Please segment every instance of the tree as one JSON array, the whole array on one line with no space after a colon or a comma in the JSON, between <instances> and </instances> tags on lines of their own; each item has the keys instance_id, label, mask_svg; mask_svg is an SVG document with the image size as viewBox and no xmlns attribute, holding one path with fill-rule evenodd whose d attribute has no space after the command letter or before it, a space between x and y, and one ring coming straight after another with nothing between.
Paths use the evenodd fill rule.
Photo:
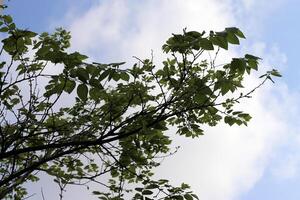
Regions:
<instances>
[{"instance_id":1,"label":"tree","mask_svg":"<svg viewBox=\"0 0 300 200\"><path fill-rule=\"evenodd\" d=\"M34 32L17 28L10 15L0 15L0 30L4 35L1 51L2 60L0 66L0 199L23 199L27 194L24 184L29 181L35 182L39 180L39 173L43 172L54 178L61 190L61 199L65 186L71 184L86 185L90 182L97 182L108 189L92 192L102 199L123 199L126 192L134 199L199 199L190 190L188 185L184 184L178 187L171 186L165 179L156 180L152 179L152 169L160 164L157 158L173 153L170 148L171 140L165 132L171 126L175 126L179 135L192 138L203 135L202 125L214 126L222 121L230 125L246 125L251 118L249 114L234 109L234 105L244 98L248 98L254 91L268 80L272 80L271 76L281 76L276 70L269 71L261 76L262 80L259 85L245 93L240 93L244 77L257 69L260 58L247 54L241 58L232 58L231 62L217 66L215 60L220 49L228 50L228 44L239 44L239 39L246 38L238 28L227 28L221 32L210 31L209 33L183 30L183 34L173 34L163 46L162 50L170 56L160 66L156 66L151 59L137 59L137 63L130 67L124 67L125 62L105 64L87 61L88 57L77 52L69 53L70 33L62 29L58 29L52 34L44 33L38 34ZM111 178L105 183L98 180L105 174ZM212 59L205 59L207 51L214 55ZM128 189L125 184L131 183L135 189Z\"/></svg>"}]
</instances>

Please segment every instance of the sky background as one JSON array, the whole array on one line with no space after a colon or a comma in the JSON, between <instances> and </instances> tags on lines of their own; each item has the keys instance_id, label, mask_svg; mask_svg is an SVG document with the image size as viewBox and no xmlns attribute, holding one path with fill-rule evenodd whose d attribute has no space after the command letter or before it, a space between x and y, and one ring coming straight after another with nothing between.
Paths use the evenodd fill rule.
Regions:
<instances>
[{"instance_id":1,"label":"sky background","mask_svg":"<svg viewBox=\"0 0 300 200\"><path fill-rule=\"evenodd\" d=\"M275 84L268 83L251 98L239 106L254 117L248 127L228 127L222 124L216 127L206 129L205 135L196 140L176 138L174 145L183 146L176 155L167 159L157 171L156 176L169 178L175 183L188 182L201 199L214 200L262 200L266 199L279 200L283 199L296 200L300 199L300 126L299 122L300 110L298 101L300 96L299 75L299 51L300 41L299 37L300 27L298 20L300 16L300 1L294 0L138 0L10 0L6 12L13 16L16 23L19 27L26 28L39 32L47 31L52 32L57 27L64 27L72 32L72 49L88 54L92 60L102 62L113 62L122 61L133 62L132 56L137 56L143 58L150 57L152 48L157 64L163 57L160 48L164 41L173 33L181 32L186 27L190 30L222 30L226 27L236 26L242 30L247 38L239 47L231 47L229 52L220 58L220 62L228 56L236 56L251 53L264 59L261 64L262 72L276 67L283 74L283 78L277 79ZM49 181L45 179L37 186L31 186L40 189L44 183L43 189L46 199L59 199L50 185L45 186ZM65 196L67 200L85 198L85 189L70 188L70 192ZM250 87L258 83L254 77L250 77L247 83ZM41 199L40 193L31 199Z\"/></svg>"}]
</instances>

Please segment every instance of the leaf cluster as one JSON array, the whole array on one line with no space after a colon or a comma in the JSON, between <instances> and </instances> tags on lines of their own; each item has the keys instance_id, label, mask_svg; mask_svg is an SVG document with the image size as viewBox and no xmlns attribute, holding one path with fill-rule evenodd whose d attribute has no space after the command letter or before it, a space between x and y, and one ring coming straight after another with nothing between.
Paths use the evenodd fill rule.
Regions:
<instances>
[{"instance_id":1,"label":"leaf cluster","mask_svg":"<svg viewBox=\"0 0 300 200\"><path fill-rule=\"evenodd\" d=\"M214 53L216 58L220 49L228 50L228 44L239 44L241 38L246 38L238 28L227 28L221 32L201 32L184 30L182 34L174 34L163 46L163 51L170 56L160 66L156 66L151 59L140 59L131 67L126 66L124 62L110 63L106 64L86 61L88 57L78 52L69 52L70 33L60 28L52 34L46 33L39 34L28 30L18 29L9 15L1 15L0 20L0 30L5 36L2 42L1 54L6 55L10 58L0 62L0 199L23 199L27 194L24 184L29 181L34 182L38 181L39 173L43 172L54 178L61 191L61 199L66 186L72 184L88 186L91 181L97 183L105 188L94 192L101 199L124 199L126 191L134 199L199 199L186 184L176 187L170 185L167 180L153 180L153 169L161 163L161 159L173 153L170 147L172 140L166 132L170 126L176 127L179 135L193 138L204 134L203 128L205 125L214 126L223 121L230 125L246 125L251 118L249 114L234 109L234 105L244 98L248 98L256 89L273 76L281 76L277 70L270 71L261 76L262 83L248 92L238 94L243 87L243 78L258 68L260 58L248 54L240 58L234 58L228 63L217 66L214 59L207 59L206 53ZM106 174L110 177L108 182L102 182L100 177ZM133 190L128 188L129 184L141 185ZM47 74L50 68L53 73Z\"/></svg>"}]
</instances>

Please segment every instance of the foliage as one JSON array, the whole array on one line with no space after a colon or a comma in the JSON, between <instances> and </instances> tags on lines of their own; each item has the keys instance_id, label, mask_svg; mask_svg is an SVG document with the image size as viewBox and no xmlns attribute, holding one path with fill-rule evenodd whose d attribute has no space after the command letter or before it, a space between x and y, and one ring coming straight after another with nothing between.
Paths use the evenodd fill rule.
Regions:
<instances>
[{"instance_id":1,"label":"foliage","mask_svg":"<svg viewBox=\"0 0 300 200\"><path fill-rule=\"evenodd\" d=\"M221 32L200 32L184 30L182 34L174 34L163 46L163 51L171 56L157 68L151 59L139 60L131 67L125 68L123 63L104 64L86 61L88 57L77 52L69 53L70 33L58 28L54 34L43 33L39 34L31 31L17 28L10 15L1 15L0 20L0 29L3 38L2 42L0 71L0 199L23 199L27 194L24 183L39 181L39 173L44 172L53 177L63 192L66 185L73 184L86 185L90 182L98 183L107 188L92 192L101 199L125 199L124 194L128 192L132 199L199 199L185 183L178 187L171 186L167 179L156 180L152 178L153 168L159 165L160 157L170 154L171 138L165 133L171 125L177 128L177 134L187 137L197 137L203 134L202 127L206 124L212 127L222 121L228 124L246 125L251 118L249 114L234 109L234 105L242 99L250 96L255 89L273 76L281 76L276 70L270 71L262 76L262 83L245 94L240 93L244 77L257 69L260 58L247 54L241 58L234 58L227 64L216 66L215 59L205 59L206 52L217 55L220 49L228 50L228 44L239 44L239 39L246 38L238 28L227 28ZM111 178L105 183L98 179L105 174ZM126 186L133 183L131 187Z\"/></svg>"}]
</instances>

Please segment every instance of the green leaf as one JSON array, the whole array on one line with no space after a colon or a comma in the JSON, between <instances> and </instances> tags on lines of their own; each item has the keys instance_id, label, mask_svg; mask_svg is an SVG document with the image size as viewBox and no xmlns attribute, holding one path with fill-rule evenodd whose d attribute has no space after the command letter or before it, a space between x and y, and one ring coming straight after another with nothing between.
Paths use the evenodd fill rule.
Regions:
<instances>
[{"instance_id":1,"label":"green leaf","mask_svg":"<svg viewBox=\"0 0 300 200\"><path fill-rule=\"evenodd\" d=\"M42 41L35 43L33 49L35 49L39 48L42 43Z\"/></svg>"},{"instance_id":2,"label":"green leaf","mask_svg":"<svg viewBox=\"0 0 300 200\"><path fill-rule=\"evenodd\" d=\"M233 58L231 64L231 68L233 71L234 72L236 71L240 73L241 74L243 74L245 70L246 66L246 63L244 59L240 58Z\"/></svg>"},{"instance_id":3,"label":"green leaf","mask_svg":"<svg viewBox=\"0 0 300 200\"><path fill-rule=\"evenodd\" d=\"M199 200L198 196L194 194L191 194L191 197L192 195L195 199Z\"/></svg>"},{"instance_id":4,"label":"green leaf","mask_svg":"<svg viewBox=\"0 0 300 200\"><path fill-rule=\"evenodd\" d=\"M188 184L184 183L183 183L182 182L181 187L183 190L191 188L190 187Z\"/></svg>"},{"instance_id":5,"label":"green leaf","mask_svg":"<svg viewBox=\"0 0 300 200\"><path fill-rule=\"evenodd\" d=\"M144 188L147 189L154 189L159 188L159 185L155 184L152 184L148 185Z\"/></svg>"},{"instance_id":6,"label":"green leaf","mask_svg":"<svg viewBox=\"0 0 300 200\"><path fill-rule=\"evenodd\" d=\"M238 29L237 30L236 35L241 38L246 38L243 33L243 32Z\"/></svg>"},{"instance_id":7,"label":"green leaf","mask_svg":"<svg viewBox=\"0 0 300 200\"><path fill-rule=\"evenodd\" d=\"M150 190L143 190L142 193L144 195L150 195L154 193Z\"/></svg>"},{"instance_id":8,"label":"green leaf","mask_svg":"<svg viewBox=\"0 0 300 200\"><path fill-rule=\"evenodd\" d=\"M123 65L127 62L118 62L116 63L109 63L108 65L112 66L113 67L120 67L118 66Z\"/></svg>"},{"instance_id":9,"label":"green leaf","mask_svg":"<svg viewBox=\"0 0 300 200\"><path fill-rule=\"evenodd\" d=\"M260 60L261 60L261 58L250 54L245 54L245 58L249 59Z\"/></svg>"},{"instance_id":10,"label":"green leaf","mask_svg":"<svg viewBox=\"0 0 300 200\"><path fill-rule=\"evenodd\" d=\"M79 79L80 80L85 83L87 82L88 79L89 81L89 75L86 69L82 68L78 68L76 72L76 74Z\"/></svg>"},{"instance_id":11,"label":"green leaf","mask_svg":"<svg viewBox=\"0 0 300 200\"><path fill-rule=\"evenodd\" d=\"M80 84L79 86L78 84L77 90L77 94L80 99L84 101L87 100L88 88L85 84Z\"/></svg>"},{"instance_id":12,"label":"green leaf","mask_svg":"<svg viewBox=\"0 0 300 200\"><path fill-rule=\"evenodd\" d=\"M140 192L144 191L143 190L143 188L138 188L140 187L134 189L137 191Z\"/></svg>"},{"instance_id":13,"label":"green leaf","mask_svg":"<svg viewBox=\"0 0 300 200\"><path fill-rule=\"evenodd\" d=\"M205 50L214 50L214 49L213 45L211 41L205 38L201 38L200 40L199 38L200 47Z\"/></svg>"},{"instance_id":14,"label":"green leaf","mask_svg":"<svg viewBox=\"0 0 300 200\"><path fill-rule=\"evenodd\" d=\"M111 78L115 81L119 81L120 77L120 74L115 71L112 71L112 72L109 77L109 81Z\"/></svg>"},{"instance_id":15,"label":"green leaf","mask_svg":"<svg viewBox=\"0 0 300 200\"><path fill-rule=\"evenodd\" d=\"M258 62L257 61L253 59L250 59L247 61L248 65L251 69L258 70Z\"/></svg>"},{"instance_id":16,"label":"green leaf","mask_svg":"<svg viewBox=\"0 0 300 200\"><path fill-rule=\"evenodd\" d=\"M186 200L193 200L194 198L189 194L185 194L184 197Z\"/></svg>"},{"instance_id":17,"label":"green leaf","mask_svg":"<svg viewBox=\"0 0 300 200\"><path fill-rule=\"evenodd\" d=\"M9 28L7 27L2 27L1 29L0 27L0 32L8 32L9 30Z\"/></svg>"},{"instance_id":18,"label":"green leaf","mask_svg":"<svg viewBox=\"0 0 300 200\"><path fill-rule=\"evenodd\" d=\"M225 116L224 119L224 121L225 123L230 125L231 126L235 123L235 119L233 117L229 116Z\"/></svg>"},{"instance_id":19,"label":"green leaf","mask_svg":"<svg viewBox=\"0 0 300 200\"><path fill-rule=\"evenodd\" d=\"M200 33L196 31L190 31L185 33L187 34L185 35L190 36L194 38L198 38L202 37L203 34Z\"/></svg>"},{"instance_id":20,"label":"green leaf","mask_svg":"<svg viewBox=\"0 0 300 200\"><path fill-rule=\"evenodd\" d=\"M232 34L234 33L228 32L227 37L226 37L228 42L232 44L239 44L239 39L235 36L237 35Z\"/></svg>"},{"instance_id":21,"label":"green leaf","mask_svg":"<svg viewBox=\"0 0 300 200\"><path fill-rule=\"evenodd\" d=\"M102 89L101 91L100 89L96 87L92 87L89 92L90 97L94 100L98 100L102 93L101 94Z\"/></svg>"},{"instance_id":22,"label":"green leaf","mask_svg":"<svg viewBox=\"0 0 300 200\"><path fill-rule=\"evenodd\" d=\"M250 121L252 117L248 114L246 113L240 113L242 114L238 114L238 117L242 118L246 121Z\"/></svg>"},{"instance_id":23,"label":"green leaf","mask_svg":"<svg viewBox=\"0 0 300 200\"><path fill-rule=\"evenodd\" d=\"M194 96L194 99L196 102L201 104L207 102L208 101L208 97L204 94L198 93Z\"/></svg>"},{"instance_id":24,"label":"green leaf","mask_svg":"<svg viewBox=\"0 0 300 200\"><path fill-rule=\"evenodd\" d=\"M99 76L99 81L101 81L105 79L110 73L110 69L106 70Z\"/></svg>"},{"instance_id":25,"label":"green leaf","mask_svg":"<svg viewBox=\"0 0 300 200\"><path fill-rule=\"evenodd\" d=\"M270 70L270 73L272 76L281 77L283 76L276 70L274 68L271 72Z\"/></svg>"},{"instance_id":26,"label":"green leaf","mask_svg":"<svg viewBox=\"0 0 300 200\"><path fill-rule=\"evenodd\" d=\"M231 27L224 29L228 32L234 33L236 35L241 38L245 38L244 34L237 28L235 27Z\"/></svg>"},{"instance_id":27,"label":"green leaf","mask_svg":"<svg viewBox=\"0 0 300 200\"><path fill-rule=\"evenodd\" d=\"M73 55L75 55L77 59L80 59L78 60L82 61L88 58L88 56L81 54L78 52L74 52Z\"/></svg>"},{"instance_id":28,"label":"green leaf","mask_svg":"<svg viewBox=\"0 0 300 200\"><path fill-rule=\"evenodd\" d=\"M93 78L89 80L90 85L97 88L102 89L103 89L103 87L100 82L99 80Z\"/></svg>"},{"instance_id":29,"label":"green leaf","mask_svg":"<svg viewBox=\"0 0 300 200\"><path fill-rule=\"evenodd\" d=\"M38 34L34 32L26 30L23 30L25 31L21 31L25 34L27 34L25 35L31 38L37 36Z\"/></svg>"},{"instance_id":30,"label":"green leaf","mask_svg":"<svg viewBox=\"0 0 300 200\"><path fill-rule=\"evenodd\" d=\"M2 16L2 17L7 24L10 24L13 20L11 16L9 15L6 15Z\"/></svg>"},{"instance_id":31,"label":"green leaf","mask_svg":"<svg viewBox=\"0 0 300 200\"><path fill-rule=\"evenodd\" d=\"M37 55L40 56L44 56L49 52L50 48L49 46L43 46L37 51Z\"/></svg>"},{"instance_id":32,"label":"green leaf","mask_svg":"<svg viewBox=\"0 0 300 200\"><path fill-rule=\"evenodd\" d=\"M101 195L102 193L98 191L93 191L92 193L95 195Z\"/></svg>"},{"instance_id":33,"label":"green leaf","mask_svg":"<svg viewBox=\"0 0 300 200\"><path fill-rule=\"evenodd\" d=\"M130 77L126 72L122 72L121 74L120 72L120 78L125 81L129 81Z\"/></svg>"},{"instance_id":34,"label":"green leaf","mask_svg":"<svg viewBox=\"0 0 300 200\"><path fill-rule=\"evenodd\" d=\"M183 197L179 195L174 195L176 196L172 196L172 199L179 200L184 200L184 198Z\"/></svg>"},{"instance_id":35,"label":"green leaf","mask_svg":"<svg viewBox=\"0 0 300 200\"><path fill-rule=\"evenodd\" d=\"M226 50L228 50L228 45L227 41L224 37L220 36L212 36L214 37L210 37L210 40L213 44L218 46Z\"/></svg>"},{"instance_id":36,"label":"green leaf","mask_svg":"<svg viewBox=\"0 0 300 200\"><path fill-rule=\"evenodd\" d=\"M42 95L47 98L48 98L54 94L56 93L52 90L49 90L47 91Z\"/></svg>"},{"instance_id":37,"label":"green leaf","mask_svg":"<svg viewBox=\"0 0 300 200\"><path fill-rule=\"evenodd\" d=\"M74 89L76 85L76 82L71 80L67 80L64 90L68 93L70 94Z\"/></svg>"},{"instance_id":38,"label":"green leaf","mask_svg":"<svg viewBox=\"0 0 300 200\"><path fill-rule=\"evenodd\" d=\"M11 101L11 103L15 105L19 103L20 101L20 99L18 98L13 98Z\"/></svg>"}]
</instances>

